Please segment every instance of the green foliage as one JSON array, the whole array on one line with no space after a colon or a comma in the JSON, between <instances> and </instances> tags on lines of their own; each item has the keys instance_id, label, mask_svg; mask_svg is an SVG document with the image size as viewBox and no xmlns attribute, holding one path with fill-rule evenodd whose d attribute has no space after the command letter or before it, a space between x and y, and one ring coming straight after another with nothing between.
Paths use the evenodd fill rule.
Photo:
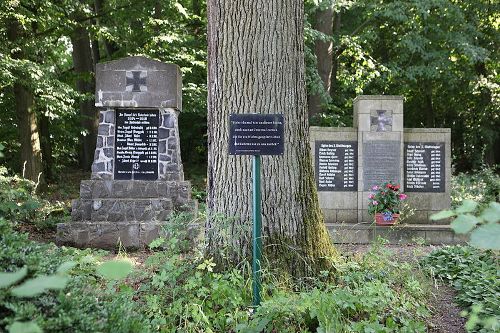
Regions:
<instances>
[{"instance_id":1,"label":"green foliage","mask_svg":"<svg viewBox=\"0 0 500 333\"><path fill-rule=\"evenodd\" d=\"M240 324L237 328L239 332L427 332L424 320L429 314L425 301L426 293L424 280L409 263L403 264L390 261L391 253L385 249L377 242L370 252L358 259L340 262L333 269L337 284L328 284L297 292L272 289L272 297L266 297L249 322Z\"/></svg>"},{"instance_id":2,"label":"green foliage","mask_svg":"<svg viewBox=\"0 0 500 333\"><path fill-rule=\"evenodd\" d=\"M455 217L451 223L451 227L457 234L466 234L470 233L470 244L476 248L485 249L500 250L500 221L500 204L496 202L492 202L484 209L478 209L479 205L476 201L465 199L462 204L453 210L445 210L430 216L430 220L438 220L453 217Z\"/></svg>"},{"instance_id":3,"label":"green foliage","mask_svg":"<svg viewBox=\"0 0 500 333\"><path fill-rule=\"evenodd\" d=\"M133 268L131 263L129 261L121 260L116 260L112 261L108 261L104 263L97 267L97 273L106 279L111 280L119 280L123 279L129 275Z\"/></svg>"},{"instance_id":4,"label":"green foliage","mask_svg":"<svg viewBox=\"0 0 500 333\"><path fill-rule=\"evenodd\" d=\"M4 218L10 221L14 224L23 223L33 224L39 228L44 229L55 228L55 225L66 220L69 214L64 203L60 202L52 203L46 200L41 199L36 193L37 184L18 176L8 176L6 168L0 166L0 218Z\"/></svg>"},{"instance_id":5,"label":"green foliage","mask_svg":"<svg viewBox=\"0 0 500 333\"><path fill-rule=\"evenodd\" d=\"M129 289L118 286L108 290L104 281L96 277L96 267L102 252L96 252L57 247L52 244L39 244L28 240L27 236L13 231L11 223L0 218L0 271L5 273L0 274L0 280L3 287L0 291L0 330L8 328L10 332L28 332L30 328L34 332L68 332L149 332L148 322L138 315L139 305L133 302ZM28 275L22 276L26 270Z\"/></svg>"},{"instance_id":6,"label":"green foliage","mask_svg":"<svg viewBox=\"0 0 500 333\"><path fill-rule=\"evenodd\" d=\"M500 329L500 300L498 296L500 293L500 281L498 261L498 255L493 252L480 250L467 246L446 246L433 252L422 260L423 267L427 269L431 275L444 280L451 284L458 292L457 299L461 306L469 309L471 314L465 328L470 332L494 332Z\"/></svg>"},{"instance_id":7,"label":"green foliage","mask_svg":"<svg viewBox=\"0 0 500 333\"><path fill-rule=\"evenodd\" d=\"M461 173L452 177L451 190L451 195L452 207L455 208L459 206L465 199L473 200L483 206L493 201L500 201L500 176L497 172L497 168L483 168L470 174Z\"/></svg>"}]
</instances>

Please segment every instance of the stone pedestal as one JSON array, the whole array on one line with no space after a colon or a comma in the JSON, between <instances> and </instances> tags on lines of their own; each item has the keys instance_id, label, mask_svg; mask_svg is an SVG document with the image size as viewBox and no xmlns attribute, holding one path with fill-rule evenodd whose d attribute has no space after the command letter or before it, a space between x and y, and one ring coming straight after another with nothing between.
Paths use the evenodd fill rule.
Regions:
<instances>
[{"instance_id":1,"label":"stone pedestal","mask_svg":"<svg viewBox=\"0 0 500 333\"><path fill-rule=\"evenodd\" d=\"M80 198L72 202L72 222L57 225L57 243L82 247L114 248L121 246L128 248L137 248L145 246L161 234L162 229L174 212L186 212L197 213L197 201L191 199L191 184L184 180L178 129L178 116L181 109L181 78L179 66L167 64L141 57L132 57L97 65L96 76L96 106L100 108L98 134L91 179L82 181L80 188Z\"/></svg>"}]
</instances>

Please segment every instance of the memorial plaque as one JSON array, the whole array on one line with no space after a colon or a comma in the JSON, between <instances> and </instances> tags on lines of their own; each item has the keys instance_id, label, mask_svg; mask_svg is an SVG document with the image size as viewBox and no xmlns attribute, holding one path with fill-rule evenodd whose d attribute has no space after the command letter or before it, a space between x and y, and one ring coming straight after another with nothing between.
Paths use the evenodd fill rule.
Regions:
<instances>
[{"instance_id":1,"label":"memorial plaque","mask_svg":"<svg viewBox=\"0 0 500 333\"><path fill-rule=\"evenodd\" d=\"M283 154L284 148L284 118L282 114L231 114L229 119L230 123L229 144L229 155L279 155Z\"/></svg>"},{"instance_id":2,"label":"memorial plaque","mask_svg":"<svg viewBox=\"0 0 500 333\"><path fill-rule=\"evenodd\" d=\"M391 181L396 182L400 182L400 175L401 147L399 141L371 141L363 144L363 168L364 190L368 191L375 185L379 185L385 182Z\"/></svg>"},{"instance_id":3,"label":"memorial plaque","mask_svg":"<svg viewBox=\"0 0 500 333\"><path fill-rule=\"evenodd\" d=\"M357 141L316 141L315 146L315 169L317 187L318 191L357 191Z\"/></svg>"},{"instance_id":4,"label":"memorial plaque","mask_svg":"<svg viewBox=\"0 0 500 333\"><path fill-rule=\"evenodd\" d=\"M115 165L114 180L158 180L158 139L159 111L139 110L116 110L116 117L115 142Z\"/></svg>"},{"instance_id":5,"label":"memorial plaque","mask_svg":"<svg viewBox=\"0 0 500 333\"><path fill-rule=\"evenodd\" d=\"M405 159L404 163L405 177L405 192L445 192L445 157L444 142L405 142Z\"/></svg>"}]
</instances>

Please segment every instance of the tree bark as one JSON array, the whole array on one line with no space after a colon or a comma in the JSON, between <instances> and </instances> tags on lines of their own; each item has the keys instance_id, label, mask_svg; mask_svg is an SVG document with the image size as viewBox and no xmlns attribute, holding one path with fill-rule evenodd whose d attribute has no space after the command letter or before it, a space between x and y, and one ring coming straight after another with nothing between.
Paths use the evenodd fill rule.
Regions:
<instances>
[{"instance_id":1,"label":"tree bark","mask_svg":"<svg viewBox=\"0 0 500 333\"><path fill-rule=\"evenodd\" d=\"M79 76L76 83L77 90L83 94L94 94L93 59L90 44L89 34L84 26L77 26L74 31L71 38L73 49L72 56L75 73ZM79 103L81 121L81 125L87 134L80 136L80 166L85 170L90 170L94 155L96 140L98 122L97 113L95 108L93 99L85 99Z\"/></svg>"},{"instance_id":2,"label":"tree bark","mask_svg":"<svg viewBox=\"0 0 500 333\"><path fill-rule=\"evenodd\" d=\"M44 184L44 179L42 171L42 158L39 134L36 115L34 107L34 97L29 88L24 85L18 80L13 86L16 112L18 120L19 136L21 147L21 159L23 175L27 179ZM7 38L13 44L20 43L19 39L21 36L20 26L19 22L12 20L8 25ZM16 59L23 59L25 55L20 46L12 56Z\"/></svg>"},{"instance_id":3,"label":"tree bark","mask_svg":"<svg viewBox=\"0 0 500 333\"><path fill-rule=\"evenodd\" d=\"M324 258L336 255L325 227L317 198L310 151L306 100L303 32L303 2L294 0L208 0L208 179L206 235L210 252L220 263L224 255L233 263L250 257L251 245L251 213L252 193L251 156L228 156L229 114L234 113L273 113L284 114L285 124L285 150L283 156L262 156L262 189L263 247L266 258L295 276L304 274L322 266Z\"/></svg>"},{"instance_id":4,"label":"tree bark","mask_svg":"<svg viewBox=\"0 0 500 333\"><path fill-rule=\"evenodd\" d=\"M40 143L42 155L43 169L44 174L47 181L51 181L55 179L52 170L53 166L52 151L52 143L50 137L50 123L48 117L42 113L39 118L40 128L40 136L41 138Z\"/></svg>"},{"instance_id":5,"label":"tree bark","mask_svg":"<svg viewBox=\"0 0 500 333\"><path fill-rule=\"evenodd\" d=\"M331 40L327 41L317 40L315 43L315 53L317 60L317 70L323 84L325 97L317 93L310 94L308 101L309 107L309 117L310 119L323 111L322 105L326 103L325 96L329 96L331 84L332 66L333 44ZM315 19L313 28L318 31L330 36L332 35L333 13L333 9L331 6L325 9L318 9L315 13Z\"/></svg>"},{"instance_id":6,"label":"tree bark","mask_svg":"<svg viewBox=\"0 0 500 333\"><path fill-rule=\"evenodd\" d=\"M337 86L338 84L337 79L339 67L339 56L341 55L336 52L332 52L332 69L330 83L330 97L333 99L338 90ZM333 21L333 36L340 36L341 22L341 13L335 13Z\"/></svg>"}]
</instances>

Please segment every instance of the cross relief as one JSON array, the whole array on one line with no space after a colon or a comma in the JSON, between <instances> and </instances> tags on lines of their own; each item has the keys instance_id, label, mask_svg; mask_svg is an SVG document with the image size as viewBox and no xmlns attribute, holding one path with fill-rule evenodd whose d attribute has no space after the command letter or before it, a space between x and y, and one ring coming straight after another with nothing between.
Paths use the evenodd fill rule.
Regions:
<instances>
[{"instance_id":1,"label":"cross relief","mask_svg":"<svg viewBox=\"0 0 500 333\"><path fill-rule=\"evenodd\" d=\"M376 116L371 116L371 124L372 126L376 125L377 126L376 131L379 132L384 132L392 129L385 126L392 126L392 112L388 114L386 114L387 110L376 110L377 114Z\"/></svg>"},{"instance_id":2,"label":"cross relief","mask_svg":"<svg viewBox=\"0 0 500 333\"><path fill-rule=\"evenodd\" d=\"M139 92L146 92L147 90L146 80L147 76L147 71L126 71L126 91Z\"/></svg>"}]
</instances>

